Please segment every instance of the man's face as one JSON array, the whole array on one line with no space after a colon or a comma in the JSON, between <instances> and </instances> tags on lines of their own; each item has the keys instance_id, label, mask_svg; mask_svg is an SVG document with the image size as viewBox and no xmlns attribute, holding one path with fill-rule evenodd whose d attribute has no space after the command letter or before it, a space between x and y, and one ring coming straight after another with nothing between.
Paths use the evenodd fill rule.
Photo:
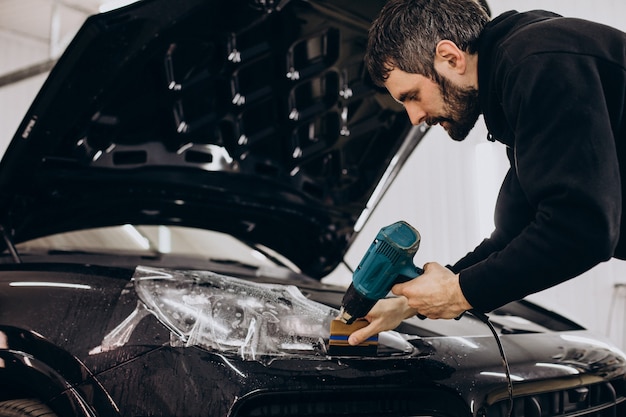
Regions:
<instances>
[{"instance_id":1,"label":"man's face","mask_svg":"<svg viewBox=\"0 0 626 417\"><path fill-rule=\"evenodd\" d=\"M474 126L480 114L480 109L477 89L460 87L441 76L438 83L427 77L417 74L408 73L394 67L385 83L385 86L394 99L403 105L413 126L423 123L430 125L440 124L447 132L452 139L459 141L464 140Z\"/></svg>"}]
</instances>

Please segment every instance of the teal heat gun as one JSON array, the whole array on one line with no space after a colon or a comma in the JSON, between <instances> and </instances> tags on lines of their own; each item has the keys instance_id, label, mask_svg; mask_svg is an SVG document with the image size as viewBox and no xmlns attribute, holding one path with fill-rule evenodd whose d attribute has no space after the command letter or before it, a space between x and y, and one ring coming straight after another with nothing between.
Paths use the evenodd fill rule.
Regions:
<instances>
[{"instance_id":1,"label":"teal heat gun","mask_svg":"<svg viewBox=\"0 0 626 417\"><path fill-rule=\"evenodd\" d=\"M386 296L394 284L407 281L423 274L423 270L413 264L413 259L419 247L421 238L419 232L405 221L399 221L388 226L381 228L353 274L353 279L343 298L338 320L350 325L357 319L365 316L378 300Z\"/></svg>"}]
</instances>

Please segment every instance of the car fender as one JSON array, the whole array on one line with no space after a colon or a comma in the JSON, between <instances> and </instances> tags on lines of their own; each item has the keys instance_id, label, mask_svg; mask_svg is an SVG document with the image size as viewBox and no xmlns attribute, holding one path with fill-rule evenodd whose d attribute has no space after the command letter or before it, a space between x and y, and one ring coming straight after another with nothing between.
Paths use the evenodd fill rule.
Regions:
<instances>
[{"instance_id":1,"label":"car fender","mask_svg":"<svg viewBox=\"0 0 626 417\"><path fill-rule=\"evenodd\" d=\"M80 360L34 332L9 326L0 326L0 388L3 393L0 399L36 398L47 404L59 415L81 417L89 417L104 416L119 417L119 411L108 394Z\"/></svg>"}]
</instances>

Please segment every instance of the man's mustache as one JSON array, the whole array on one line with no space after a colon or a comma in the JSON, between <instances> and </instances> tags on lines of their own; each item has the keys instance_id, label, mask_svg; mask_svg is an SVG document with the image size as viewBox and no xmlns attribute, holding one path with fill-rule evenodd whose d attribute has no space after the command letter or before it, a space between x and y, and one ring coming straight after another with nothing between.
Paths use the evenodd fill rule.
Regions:
<instances>
[{"instance_id":1,"label":"man's mustache","mask_svg":"<svg viewBox=\"0 0 626 417\"><path fill-rule=\"evenodd\" d=\"M456 123L452 119L448 118L439 117L437 118L430 118L425 120L425 123L429 126L433 126L446 122L452 124Z\"/></svg>"}]
</instances>

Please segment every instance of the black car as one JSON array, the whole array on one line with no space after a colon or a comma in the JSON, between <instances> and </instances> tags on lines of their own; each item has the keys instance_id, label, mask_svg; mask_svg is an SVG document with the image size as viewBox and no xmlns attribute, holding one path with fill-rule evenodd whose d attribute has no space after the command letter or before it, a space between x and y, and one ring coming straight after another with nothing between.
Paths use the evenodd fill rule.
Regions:
<instances>
[{"instance_id":1,"label":"black car","mask_svg":"<svg viewBox=\"0 0 626 417\"><path fill-rule=\"evenodd\" d=\"M93 417L97 416L232 417L396 416L581 417L626 415L626 356L619 350L566 318L522 300L489 313L489 320L467 313L457 321L408 319L393 331L380 333L376 351L364 356L329 354L329 324L337 315L345 289L320 281L338 266L370 209L428 130L411 126L402 108L370 82L362 64L368 27L384 0L145 0L115 11L90 17L52 71L16 133L0 165L0 354L0 416Z\"/></svg>"}]
</instances>

